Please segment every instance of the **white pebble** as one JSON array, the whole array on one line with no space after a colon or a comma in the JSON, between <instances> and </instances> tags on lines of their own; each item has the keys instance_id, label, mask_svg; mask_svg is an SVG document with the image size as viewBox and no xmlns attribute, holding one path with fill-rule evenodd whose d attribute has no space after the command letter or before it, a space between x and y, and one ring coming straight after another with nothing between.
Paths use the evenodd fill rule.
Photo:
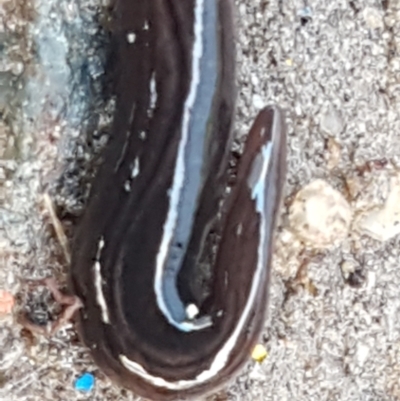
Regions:
<instances>
[{"instance_id":1,"label":"white pebble","mask_svg":"<svg viewBox=\"0 0 400 401\"><path fill-rule=\"evenodd\" d=\"M390 185L390 190L385 202L382 207L378 207L361 214L356 220L354 224L354 228L362 233L367 235L379 241L387 241L400 233L400 172L396 176L392 177Z\"/></svg>"},{"instance_id":2,"label":"white pebble","mask_svg":"<svg viewBox=\"0 0 400 401\"><path fill-rule=\"evenodd\" d=\"M255 109L259 110L263 108L265 104L264 100L259 95L255 94L252 98L252 102Z\"/></svg>"},{"instance_id":3,"label":"white pebble","mask_svg":"<svg viewBox=\"0 0 400 401\"><path fill-rule=\"evenodd\" d=\"M345 239L348 233L352 216L352 212L350 206L341 193L322 180L318 179L301 189L297 194L289 210L289 222L292 230L304 243L315 248L325 248L338 244Z\"/></svg>"}]
</instances>

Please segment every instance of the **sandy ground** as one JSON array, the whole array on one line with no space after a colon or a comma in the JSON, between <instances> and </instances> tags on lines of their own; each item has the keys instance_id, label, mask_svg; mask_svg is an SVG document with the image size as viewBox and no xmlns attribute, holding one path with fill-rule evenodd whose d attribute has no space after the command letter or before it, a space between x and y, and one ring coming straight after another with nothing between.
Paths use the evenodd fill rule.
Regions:
<instances>
[{"instance_id":1,"label":"sandy ground","mask_svg":"<svg viewBox=\"0 0 400 401\"><path fill-rule=\"evenodd\" d=\"M375 239L356 230L353 218L331 242L328 224L317 237L310 236L307 247L291 222L289 212L295 194L311 181L320 178L341 192L352 217L383 204L393 187L400 163L400 4L395 0L246 0L237 4L239 105L236 130L240 141L256 113L264 104L275 103L286 109L288 129L288 170L285 205L277 242L272 279L269 313L261 341L269 352L262 365L251 361L242 375L218 398L223 400L370 401L400 400L400 296L400 236ZM54 337L32 336L16 323L16 314L23 309L37 322L45 322L58 311L46 290L31 291L23 280L53 275L64 284L67 265L42 197L49 192L68 233L82 210L91 172L91 162L104 141L111 103L100 87L104 58L105 1L97 0L68 1L62 0L2 1L0 7L0 286L16 296L15 312L0 319L0 399L5 401L88 400L109 401L136 400L135 396L113 386L94 365L70 324ZM73 389L74 379L87 370L95 374L96 384L91 394L82 394ZM355 273L346 280L343 274L345 262L355 267ZM315 247L321 235L329 237L324 246ZM394 197L394 204L400 204L400 197Z\"/></svg>"}]
</instances>

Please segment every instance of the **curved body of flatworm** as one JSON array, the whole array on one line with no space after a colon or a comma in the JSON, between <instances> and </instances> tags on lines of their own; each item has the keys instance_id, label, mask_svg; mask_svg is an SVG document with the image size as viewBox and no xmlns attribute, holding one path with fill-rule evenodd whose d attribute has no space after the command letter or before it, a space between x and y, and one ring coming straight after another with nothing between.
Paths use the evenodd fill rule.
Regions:
<instances>
[{"instance_id":1,"label":"curved body of flatworm","mask_svg":"<svg viewBox=\"0 0 400 401\"><path fill-rule=\"evenodd\" d=\"M157 400L183 399L205 394L220 387L246 362L263 325L267 299L273 233L284 181L286 147L283 115L277 107L269 107L261 111L250 131L239 165L235 186L226 197L227 171L232 134L231 128L235 107L234 51L231 4L229 0L135 0L118 0L115 5L116 83L117 102L112 136L103 153L102 162L94 180L87 208L74 241L70 281L73 292L80 298L84 306L79 315L79 332L84 342L88 345L97 364L115 381L145 397Z\"/></svg>"}]
</instances>

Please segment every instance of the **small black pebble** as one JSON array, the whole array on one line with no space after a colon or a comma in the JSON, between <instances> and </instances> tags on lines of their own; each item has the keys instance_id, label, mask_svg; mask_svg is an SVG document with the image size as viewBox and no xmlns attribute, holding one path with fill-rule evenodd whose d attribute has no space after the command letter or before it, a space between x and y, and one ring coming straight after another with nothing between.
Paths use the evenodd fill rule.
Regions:
<instances>
[{"instance_id":1,"label":"small black pebble","mask_svg":"<svg viewBox=\"0 0 400 401\"><path fill-rule=\"evenodd\" d=\"M366 279L364 272L361 268L360 269L356 269L353 273L350 273L346 281L350 286L357 288L361 287L364 283Z\"/></svg>"}]
</instances>

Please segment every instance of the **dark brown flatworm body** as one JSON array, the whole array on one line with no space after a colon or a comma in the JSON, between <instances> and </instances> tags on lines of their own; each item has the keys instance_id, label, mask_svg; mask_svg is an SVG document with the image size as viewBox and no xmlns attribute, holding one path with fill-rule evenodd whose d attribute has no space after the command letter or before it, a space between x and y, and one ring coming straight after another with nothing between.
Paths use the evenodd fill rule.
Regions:
<instances>
[{"instance_id":1,"label":"dark brown flatworm body","mask_svg":"<svg viewBox=\"0 0 400 401\"><path fill-rule=\"evenodd\" d=\"M117 76L117 102L112 136L102 155L102 162L93 183L86 211L74 240L70 280L72 290L84 303L78 319L79 332L100 368L115 381L140 395L157 401L189 398L210 393L223 385L246 363L263 325L267 299L273 233L283 185L286 147L283 117L278 108L270 107L260 112L249 134L232 193L225 199L226 173L231 142L231 128L235 106L234 49L231 2L227 0L118 0L115 5L115 32Z\"/></svg>"}]
</instances>

